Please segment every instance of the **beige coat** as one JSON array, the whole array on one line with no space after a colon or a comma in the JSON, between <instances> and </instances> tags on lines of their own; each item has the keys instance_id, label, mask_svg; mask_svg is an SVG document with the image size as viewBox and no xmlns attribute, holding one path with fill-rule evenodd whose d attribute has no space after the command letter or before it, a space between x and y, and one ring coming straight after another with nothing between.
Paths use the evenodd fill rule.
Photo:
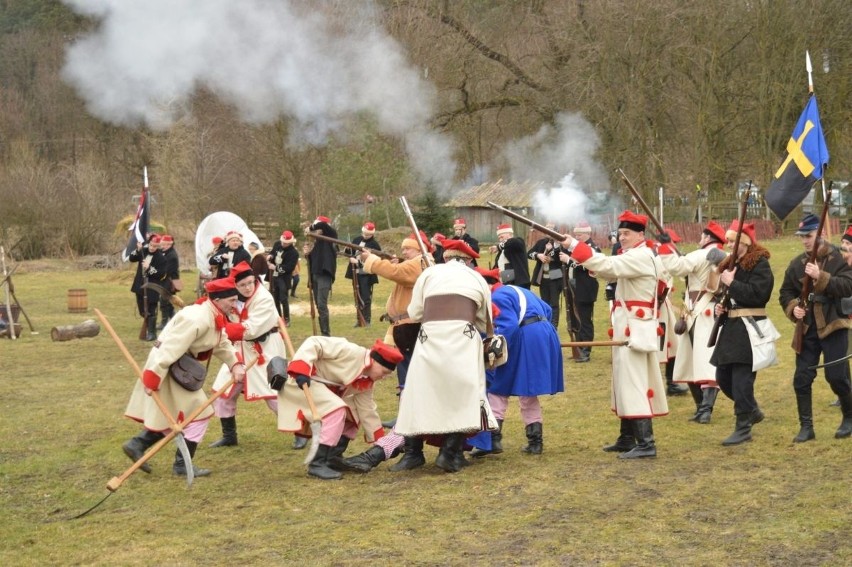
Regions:
<instances>
[{"instance_id":1,"label":"beige coat","mask_svg":"<svg viewBox=\"0 0 852 567\"><path fill-rule=\"evenodd\" d=\"M476 432L482 429L483 409L490 429L496 429L496 423L486 398L485 370L481 335L486 329L486 317L491 311L490 290L485 281L478 273L458 262L453 261L431 267L424 271L415 284L408 312L414 321L422 321L425 299L448 295L459 295L475 301L477 308L475 325L463 320L423 321L418 342L413 354L401 400L395 432L404 435L441 434L459 432Z\"/></svg>"},{"instance_id":2,"label":"beige coat","mask_svg":"<svg viewBox=\"0 0 852 567\"><path fill-rule=\"evenodd\" d=\"M186 391L168 375L169 366L186 353L203 358L211 354L221 360L228 369L237 362L236 351L223 330L217 329L216 316L224 317L211 301L201 303L188 306L178 311L160 335L156 345L150 352L144 368L152 371L161 378L159 395L174 418L179 420L179 415L188 416L208 399L203 389L193 392ZM160 431L169 429L169 423L152 398L146 394L141 380L137 380L125 413L127 417L143 423L149 430ZM196 420L209 419L213 414L213 407L208 407Z\"/></svg>"},{"instance_id":3,"label":"beige coat","mask_svg":"<svg viewBox=\"0 0 852 567\"><path fill-rule=\"evenodd\" d=\"M242 353L248 370L243 390L244 398L248 401L277 398L279 393L269 387L266 370L269 360L276 356L287 358L286 347L278 329L278 316L271 293L258 282L253 295L238 309L239 319L246 328L243 341L239 341L233 346ZM222 366L213 385L213 391L218 391L227 383L231 375L227 367ZM265 339L261 342L252 340L266 334ZM263 358L248 369L248 366L261 356ZM225 397L231 396L231 392L226 392ZM271 330L275 331L266 335Z\"/></svg>"},{"instance_id":4,"label":"beige coat","mask_svg":"<svg viewBox=\"0 0 852 567\"><path fill-rule=\"evenodd\" d=\"M394 282L395 284L387 301L386 312L390 317L393 325L407 324L412 322L406 311L411 299L413 288L417 279L423 271L422 256L418 255L414 258L397 263L382 259L372 253L364 263L364 271L370 274L374 274ZM389 329L384 339L387 344L394 344L391 330Z\"/></svg>"},{"instance_id":5,"label":"beige coat","mask_svg":"<svg viewBox=\"0 0 852 567\"><path fill-rule=\"evenodd\" d=\"M706 346L714 323L714 311L716 303L713 291L715 291L715 266L706 260L709 246L681 256L667 254L659 256L667 270L674 276L687 277L687 296L685 301L687 332L680 337L673 376L674 382L715 383L715 367L709 362L713 349ZM690 295L696 296L696 302L691 301Z\"/></svg>"},{"instance_id":6,"label":"beige coat","mask_svg":"<svg viewBox=\"0 0 852 567\"><path fill-rule=\"evenodd\" d=\"M312 416L303 391L299 389L293 377L288 377L284 387L278 393L278 430L286 432L299 432L310 437L309 423L316 417L321 418L340 408L347 408L347 420L363 427L365 441L372 442L383 435L383 430L373 395L373 381L362 376L366 367L375 363L370 357L369 349L350 342L344 338L312 336L305 340L296 352L292 362L301 361L311 369L312 377L310 388L319 416Z\"/></svg>"},{"instance_id":7,"label":"beige coat","mask_svg":"<svg viewBox=\"0 0 852 567\"><path fill-rule=\"evenodd\" d=\"M660 260L644 242L615 256L607 256L595 252L584 243L578 243L571 256L597 276L608 281L617 280L612 317L613 324L612 337L615 341L628 341L629 345L612 347L612 389L611 398L612 410L621 418L644 418L665 415L669 412L658 359L661 348L656 308L657 280L666 280L669 276Z\"/></svg>"}]
</instances>

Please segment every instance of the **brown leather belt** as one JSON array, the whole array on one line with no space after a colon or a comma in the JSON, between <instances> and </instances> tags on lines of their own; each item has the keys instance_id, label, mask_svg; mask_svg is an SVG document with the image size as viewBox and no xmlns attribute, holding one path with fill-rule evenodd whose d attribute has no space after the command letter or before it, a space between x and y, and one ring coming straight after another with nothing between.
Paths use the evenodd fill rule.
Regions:
<instances>
[{"instance_id":1,"label":"brown leather belt","mask_svg":"<svg viewBox=\"0 0 852 567\"><path fill-rule=\"evenodd\" d=\"M422 319L423 324L432 321L457 320L463 320L472 323L476 321L477 306L474 301L466 297L458 295L439 295L426 298L424 305L424 311Z\"/></svg>"}]
</instances>

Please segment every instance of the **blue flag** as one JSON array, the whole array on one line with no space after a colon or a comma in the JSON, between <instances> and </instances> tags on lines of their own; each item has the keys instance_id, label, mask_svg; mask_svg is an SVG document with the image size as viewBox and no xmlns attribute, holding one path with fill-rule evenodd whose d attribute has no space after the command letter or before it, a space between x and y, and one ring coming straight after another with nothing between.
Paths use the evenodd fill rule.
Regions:
<instances>
[{"instance_id":1,"label":"blue flag","mask_svg":"<svg viewBox=\"0 0 852 567\"><path fill-rule=\"evenodd\" d=\"M786 218L803 200L809 192L814 182L823 177L825 167L829 161L829 155L820 121L816 97L812 94L786 146L787 152L786 158L776 172L767 191L765 198L767 205L780 219Z\"/></svg>"}]
</instances>

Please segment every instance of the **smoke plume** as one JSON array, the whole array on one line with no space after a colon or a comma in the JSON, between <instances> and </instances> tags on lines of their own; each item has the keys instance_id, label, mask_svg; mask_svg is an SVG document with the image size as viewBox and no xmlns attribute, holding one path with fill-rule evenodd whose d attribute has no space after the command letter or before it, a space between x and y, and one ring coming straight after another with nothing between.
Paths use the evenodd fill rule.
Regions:
<instances>
[{"instance_id":1,"label":"smoke plume","mask_svg":"<svg viewBox=\"0 0 852 567\"><path fill-rule=\"evenodd\" d=\"M435 90L408 62L400 45L379 26L371 2L308 3L285 0L147 0L143 3L124 0L63 0L76 11L96 19L100 25L69 47L63 75L85 100L89 111L100 119L117 124L165 129L186 113L191 96L202 87L234 106L247 123L267 123L286 116L296 132L294 142L321 144L344 126L347 120L364 112L373 117L382 133L403 138L411 163L425 181L445 188L455 173L450 140L426 126L435 106Z\"/></svg>"}]
</instances>

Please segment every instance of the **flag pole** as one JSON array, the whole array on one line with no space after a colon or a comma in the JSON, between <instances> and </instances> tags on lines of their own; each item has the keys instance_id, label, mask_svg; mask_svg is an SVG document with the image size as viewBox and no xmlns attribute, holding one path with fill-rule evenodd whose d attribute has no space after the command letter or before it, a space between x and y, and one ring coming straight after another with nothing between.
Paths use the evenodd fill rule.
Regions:
<instances>
[{"instance_id":1,"label":"flag pole","mask_svg":"<svg viewBox=\"0 0 852 567\"><path fill-rule=\"evenodd\" d=\"M825 169L823 164L819 164L822 169L820 177L823 198L825 206L828 207L828 212L829 222L826 223L825 230L825 239L830 242L831 234L831 224L830 220L831 214L831 203L825 203L826 198L828 196L825 183ZM806 50L806 69L808 77L808 89L809 97L814 95L814 88L812 72L813 72L811 59L808 50ZM818 235L820 238L822 235Z\"/></svg>"}]
</instances>

